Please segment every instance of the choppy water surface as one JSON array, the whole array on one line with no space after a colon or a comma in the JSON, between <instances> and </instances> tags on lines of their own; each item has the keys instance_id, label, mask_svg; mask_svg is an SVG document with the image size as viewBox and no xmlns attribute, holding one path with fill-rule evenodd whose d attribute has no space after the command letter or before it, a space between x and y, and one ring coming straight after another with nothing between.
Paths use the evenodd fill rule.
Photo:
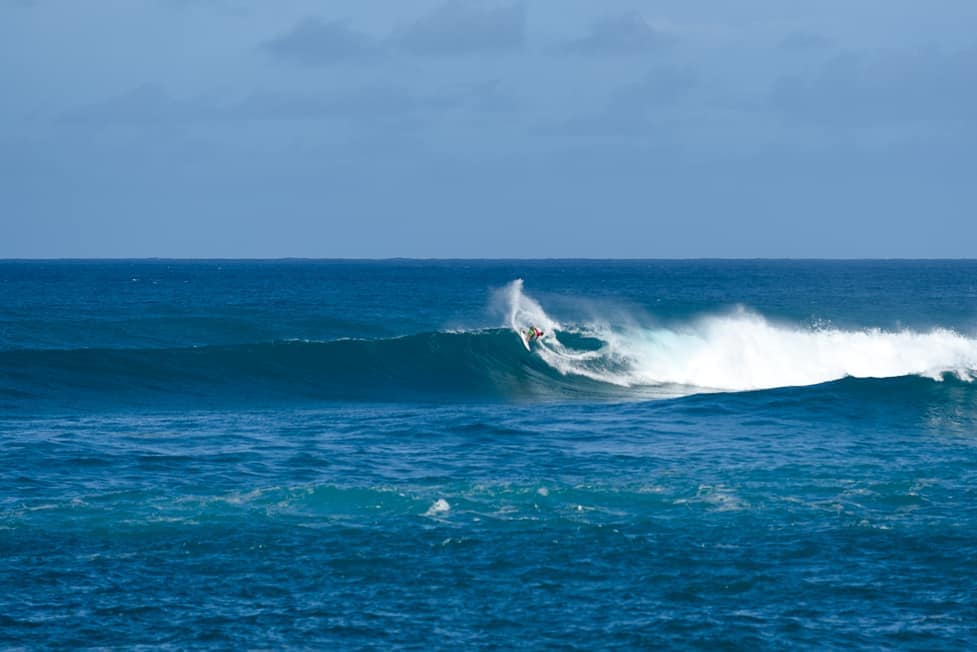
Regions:
<instances>
[{"instance_id":1,"label":"choppy water surface","mask_svg":"<svg viewBox=\"0 0 977 652\"><path fill-rule=\"evenodd\" d=\"M0 643L9 646L332 647L357 649L726 647L969 648L977 641L977 440L977 264L964 262L193 262L0 263ZM532 323L548 335L528 353L514 332Z\"/></svg>"}]
</instances>

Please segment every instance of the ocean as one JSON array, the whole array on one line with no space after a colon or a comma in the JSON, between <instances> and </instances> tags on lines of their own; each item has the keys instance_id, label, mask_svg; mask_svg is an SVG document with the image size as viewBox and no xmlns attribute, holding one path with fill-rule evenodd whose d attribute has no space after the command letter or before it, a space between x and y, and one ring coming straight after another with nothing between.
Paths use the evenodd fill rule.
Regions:
<instances>
[{"instance_id":1,"label":"ocean","mask_svg":"<svg viewBox=\"0 0 977 652\"><path fill-rule=\"evenodd\" d=\"M977 261L475 261L231 261L0 261L0 648L445 649L974 649L977 645L977 267ZM546 332L527 352L517 332L532 325Z\"/></svg>"}]
</instances>

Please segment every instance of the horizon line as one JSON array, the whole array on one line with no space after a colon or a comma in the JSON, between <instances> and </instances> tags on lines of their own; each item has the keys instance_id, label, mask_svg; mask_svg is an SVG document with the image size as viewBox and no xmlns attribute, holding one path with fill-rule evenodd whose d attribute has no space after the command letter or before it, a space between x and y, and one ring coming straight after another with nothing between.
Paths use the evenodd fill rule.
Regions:
<instances>
[{"instance_id":1,"label":"horizon line","mask_svg":"<svg viewBox=\"0 0 977 652\"><path fill-rule=\"evenodd\" d=\"M81 257L63 256L59 257L0 257L0 262L6 263L17 262L205 262L209 261L228 262L507 262L585 261L598 262L688 261L790 261L803 262L888 261L977 262L977 257L784 257L760 256L726 257L721 256L681 257L582 257L578 256L554 257L423 257L400 256L380 257L317 257L295 256L259 257L183 257L157 256L135 257Z\"/></svg>"}]
</instances>

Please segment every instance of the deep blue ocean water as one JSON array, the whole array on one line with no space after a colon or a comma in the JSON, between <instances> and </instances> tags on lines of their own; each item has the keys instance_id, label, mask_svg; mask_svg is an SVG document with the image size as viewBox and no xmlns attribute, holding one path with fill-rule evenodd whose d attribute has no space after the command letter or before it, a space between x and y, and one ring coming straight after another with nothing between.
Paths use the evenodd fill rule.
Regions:
<instances>
[{"instance_id":1,"label":"deep blue ocean water","mask_svg":"<svg viewBox=\"0 0 977 652\"><path fill-rule=\"evenodd\" d=\"M977 290L977 262L879 261L198 261L30 262L0 261L0 647L95 647L405 649L973 649L977 644ZM515 332L531 324L547 332L528 352Z\"/></svg>"}]
</instances>

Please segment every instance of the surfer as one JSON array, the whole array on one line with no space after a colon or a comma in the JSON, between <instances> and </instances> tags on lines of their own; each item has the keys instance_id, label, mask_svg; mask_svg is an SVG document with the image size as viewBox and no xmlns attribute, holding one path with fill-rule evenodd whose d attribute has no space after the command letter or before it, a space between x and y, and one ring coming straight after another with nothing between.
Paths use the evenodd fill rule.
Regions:
<instances>
[{"instance_id":1,"label":"surfer","mask_svg":"<svg viewBox=\"0 0 977 652\"><path fill-rule=\"evenodd\" d=\"M531 342L534 340L540 339L544 336L544 332L534 326L532 326L526 330L526 336L527 342Z\"/></svg>"}]
</instances>

